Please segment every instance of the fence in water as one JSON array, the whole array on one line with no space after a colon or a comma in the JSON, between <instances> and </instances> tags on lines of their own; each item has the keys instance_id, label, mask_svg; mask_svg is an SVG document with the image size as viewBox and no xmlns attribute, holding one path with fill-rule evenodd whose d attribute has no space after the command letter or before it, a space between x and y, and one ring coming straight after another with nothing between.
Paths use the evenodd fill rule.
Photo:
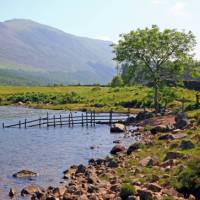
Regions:
<instances>
[{"instance_id":1,"label":"fence in water","mask_svg":"<svg viewBox=\"0 0 200 200\"><path fill-rule=\"evenodd\" d=\"M67 114L56 116L55 115L51 116L47 113L48 114L44 117L40 117L37 119L31 120L23 119L25 120L20 120L16 123L14 124L6 125L4 122L2 125L3 128L25 128L36 127L40 128L45 127L55 127L60 126L60 127L64 126L73 127L76 125L81 125L82 127L87 126L85 127L91 126L91 127L96 125L97 124L110 124L118 122L124 121L130 116L130 112L123 112L125 113L119 112L115 112L111 111L109 112L98 113L94 112L84 112L80 113L77 115L76 113L70 112Z\"/></svg>"}]
</instances>

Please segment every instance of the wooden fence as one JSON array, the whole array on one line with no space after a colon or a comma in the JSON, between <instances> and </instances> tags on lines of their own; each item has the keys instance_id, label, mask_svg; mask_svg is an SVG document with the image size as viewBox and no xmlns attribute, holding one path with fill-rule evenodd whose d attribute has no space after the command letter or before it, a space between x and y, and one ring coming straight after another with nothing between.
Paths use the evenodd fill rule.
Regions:
<instances>
[{"instance_id":1,"label":"wooden fence","mask_svg":"<svg viewBox=\"0 0 200 200\"><path fill-rule=\"evenodd\" d=\"M87 126L85 127L91 126L91 127L96 125L97 124L110 124L115 123L120 121L124 121L130 116L130 112L124 112L126 113L119 112L115 112L111 111L109 112L99 113L93 112L89 112L79 113L77 116L75 113L71 112L62 115L56 116L55 115L51 116L47 113L46 117L41 117L37 119L31 120L23 119L25 120L20 120L16 123L14 124L6 125L4 122L2 125L3 128L20 128L39 127L39 128L46 127L55 127L60 126L60 127L64 126L73 127L76 125L81 125L82 127Z\"/></svg>"}]
</instances>

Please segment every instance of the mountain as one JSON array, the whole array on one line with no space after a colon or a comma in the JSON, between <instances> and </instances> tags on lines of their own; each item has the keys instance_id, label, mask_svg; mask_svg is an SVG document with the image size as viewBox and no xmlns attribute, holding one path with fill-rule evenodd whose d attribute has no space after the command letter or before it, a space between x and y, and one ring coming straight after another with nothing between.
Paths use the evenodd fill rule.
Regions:
<instances>
[{"instance_id":1,"label":"mountain","mask_svg":"<svg viewBox=\"0 0 200 200\"><path fill-rule=\"evenodd\" d=\"M111 42L75 36L54 28L34 22L30 20L18 19L0 22L0 84L29 85L60 84L75 84L79 83L83 84L106 83L111 79L114 73L114 63L112 60L112 49L110 46Z\"/></svg>"}]
</instances>

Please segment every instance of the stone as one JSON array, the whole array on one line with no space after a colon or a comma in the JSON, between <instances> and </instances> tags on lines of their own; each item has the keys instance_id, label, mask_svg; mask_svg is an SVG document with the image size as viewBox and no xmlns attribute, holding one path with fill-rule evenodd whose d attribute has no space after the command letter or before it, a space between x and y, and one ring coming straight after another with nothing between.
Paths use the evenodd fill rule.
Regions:
<instances>
[{"instance_id":1,"label":"stone","mask_svg":"<svg viewBox=\"0 0 200 200\"><path fill-rule=\"evenodd\" d=\"M187 128L190 124L189 120L187 119L184 113L177 113L176 117L175 115L175 120L176 124L175 122L175 127L178 129L183 129Z\"/></svg>"},{"instance_id":2,"label":"stone","mask_svg":"<svg viewBox=\"0 0 200 200\"><path fill-rule=\"evenodd\" d=\"M126 124L130 124L135 122L135 117L131 116L132 117L128 117L126 120Z\"/></svg>"},{"instance_id":3,"label":"stone","mask_svg":"<svg viewBox=\"0 0 200 200\"><path fill-rule=\"evenodd\" d=\"M170 166L170 167L174 165L174 160L172 159L170 159L160 164L159 166L165 168L169 166Z\"/></svg>"},{"instance_id":4,"label":"stone","mask_svg":"<svg viewBox=\"0 0 200 200\"><path fill-rule=\"evenodd\" d=\"M52 190L52 192L54 196L55 197L59 197L63 196L66 190L67 189L63 186L64 187L57 187Z\"/></svg>"},{"instance_id":5,"label":"stone","mask_svg":"<svg viewBox=\"0 0 200 200\"><path fill-rule=\"evenodd\" d=\"M196 198L192 195L190 194L188 198L188 200L196 200Z\"/></svg>"},{"instance_id":6,"label":"stone","mask_svg":"<svg viewBox=\"0 0 200 200\"><path fill-rule=\"evenodd\" d=\"M21 192L22 197L23 196L28 195L32 195L38 193L44 193L45 191L42 187L35 185L29 185L25 187L24 187Z\"/></svg>"},{"instance_id":7,"label":"stone","mask_svg":"<svg viewBox=\"0 0 200 200\"><path fill-rule=\"evenodd\" d=\"M16 194L17 193L16 188L10 188L9 195L10 197L14 197Z\"/></svg>"},{"instance_id":8,"label":"stone","mask_svg":"<svg viewBox=\"0 0 200 200\"><path fill-rule=\"evenodd\" d=\"M114 123L114 125L113 123L110 129L110 132L113 133L120 133L127 132L127 129L125 125L123 124L118 123Z\"/></svg>"},{"instance_id":9,"label":"stone","mask_svg":"<svg viewBox=\"0 0 200 200\"><path fill-rule=\"evenodd\" d=\"M118 144L122 142L119 140L114 140L113 143Z\"/></svg>"},{"instance_id":10,"label":"stone","mask_svg":"<svg viewBox=\"0 0 200 200\"><path fill-rule=\"evenodd\" d=\"M185 155L183 153L177 152L167 152L166 157L165 155L164 161L165 161L173 159L179 159L184 157Z\"/></svg>"},{"instance_id":11,"label":"stone","mask_svg":"<svg viewBox=\"0 0 200 200\"><path fill-rule=\"evenodd\" d=\"M119 144L115 145L111 150L110 153L114 155L115 155L120 152L124 152L125 151L125 147L123 145Z\"/></svg>"},{"instance_id":12,"label":"stone","mask_svg":"<svg viewBox=\"0 0 200 200\"><path fill-rule=\"evenodd\" d=\"M139 112L136 117L135 119L138 121L148 119L154 117L154 114L150 112L145 111L143 112Z\"/></svg>"},{"instance_id":13,"label":"stone","mask_svg":"<svg viewBox=\"0 0 200 200\"><path fill-rule=\"evenodd\" d=\"M28 178L37 176L38 174L34 172L27 170L22 170L18 172L14 174L13 173L13 177L18 178Z\"/></svg>"},{"instance_id":14,"label":"stone","mask_svg":"<svg viewBox=\"0 0 200 200\"><path fill-rule=\"evenodd\" d=\"M130 196L128 196L127 200L136 200L136 197L132 195Z\"/></svg>"},{"instance_id":15,"label":"stone","mask_svg":"<svg viewBox=\"0 0 200 200\"><path fill-rule=\"evenodd\" d=\"M83 165L81 164L79 165L78 166L76 172L76 174L81 173L85 173L86 169L87 168Z\"/></svg>"},{"instance_id":16,"label":"stone","mask_svg":"<svg viewBox=\"0 0 200 200\"><path fill-rule=\"evenodd\" d=\"M149 166L147 167L158 165L159 163L158 158L155 156L149 156L145 158L140 161L140 164L145 167L146 167Z\"/></svg>"},{"instance_id":17,"label":"stone","mask_svg":"<svg viewBox=\"0 0 200 200\"><path fill-rule=\"evenodd\" d=\"M146 186L145 187L149 190L150 190L154 192L160 192L162 188L162 186L161 188L158 184L154 183L148 183L144 185Z\"/></svg>"},{"instance_id":18,"label":"stone","mask_svg":"<svg viewBox=\"0 0 200 200\"><path fill-rule=\"evenodd\" d=\"M173 134L173 138L176 139L181 139L187 137L187 135L183 133L176 133L178 134Z\"/></svg>"},{"instance_id":19,"label":"stone","mask_svg":"<svg viewBox=\"0 0 200 200\"><path fill-rule=\"evenodd\" d=\"M180 148L183 150L191 149L195 147L195 145L191 142L193 141L187 140L183 140L180 145Z\"/></svg>"},{"instance_id":20,"label":"stone","mask_svg":"<svg viewBox=\"0 0 200 200\"><path fill-rule=\"evenodd\" d=\"M114 160L109 160L107 166L111 168L116 168L120 165L117 164L119 163Z\"/></svg>"},{"instance_id":21,"label":"stone","mask_svg":"<svg viewBox=\"0 0 200 200\"><path fill-rule=\"evenodd\" d=\"M157 126L156 126L151 129L151 133L153 134L157 134L159 132L163 132L161 133L166 132L170 130L168 126L164 125L159 125Z\"/></svg>"},{"instance_id":22,"label":"stone","mask_svg":"<svg viewBox=\"0 0 200 200\"><path fill-rule=\"evenodd\" d=\"M174 138L172 134L166 134L159 136L159 138L157 139L162 140L173 140Z\"/></svg>"},{"instance_id":23,"label":"stone","mask_svg":"<svg viewBox=\"0 0 200 200\"><path fill-rule=\"evenodd\" d=\"M88 191L86 192L91 193L98 192L99 188L91 184L89 185L88 186Z\"/></svg>"},{"instance_id":24,"label":"stone","mask_svg":"<svg viewBox=\"0 0 200 200\"><path fill-rule=\"evenodd\" d=\"M127 155L129 155L136 150L140 148L140 143L138 142L135 143L129 146L129 148L127 150Z\"/></svg>"},{"instance_id":25,"label":"stone","mask_svg":"<svg viewBox=\"0 0 200 200\"><path fill-rule=\"evenodd\" d=\"M143 189L139 190L138 191L138 195L139 193L140 200L153 200L153 195L151 191Z\"/></svg>"}]
</instances>

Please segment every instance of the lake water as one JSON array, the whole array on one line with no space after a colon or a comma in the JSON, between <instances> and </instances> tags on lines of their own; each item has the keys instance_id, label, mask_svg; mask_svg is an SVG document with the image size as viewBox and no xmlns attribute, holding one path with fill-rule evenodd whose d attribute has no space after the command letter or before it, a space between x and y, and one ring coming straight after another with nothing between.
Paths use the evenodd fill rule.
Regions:
<instances>
[{"instance_id":1,"label":"lake water","mask_svg":"<svg viewBox=\"0 0 200 200\"><path fill-rule=\"evenodd\" d=\"M134 138L123 139L123 134L110 134L109 126L105 125L98 125L94 127L83 128L79 126L72 128L64 127L48 128L34 128L20 129L16 128L4 129L0 127L0 200L4 200L9 199L8 194L10 187L16 187L19 193L23 187L28 184L37 184L41 186L46 187L51 185L56 186L62 179L62 172L68 168L71 164L86 164L90 158L96 158L105 157L109 152L113 145L113 141L119 139L123 141L123 143L130 143L134 142ZM7 124L16 122L20 119L28 118L29 119L36 119L40 116L46 116L47 110L41 110L19 107L8 107L2 106L0 109L0 125L3 121ZM28 169L38 173L40 175L32 180L20 179L16 179L12 177L14 173L23 169ZM66 111L54 111L48 110L49 115L53 115L66 114ZM89 148L92 146L96 147L93 149ZM18 199L22 199L20 196Z\"/></svg>"}]
</instances>

